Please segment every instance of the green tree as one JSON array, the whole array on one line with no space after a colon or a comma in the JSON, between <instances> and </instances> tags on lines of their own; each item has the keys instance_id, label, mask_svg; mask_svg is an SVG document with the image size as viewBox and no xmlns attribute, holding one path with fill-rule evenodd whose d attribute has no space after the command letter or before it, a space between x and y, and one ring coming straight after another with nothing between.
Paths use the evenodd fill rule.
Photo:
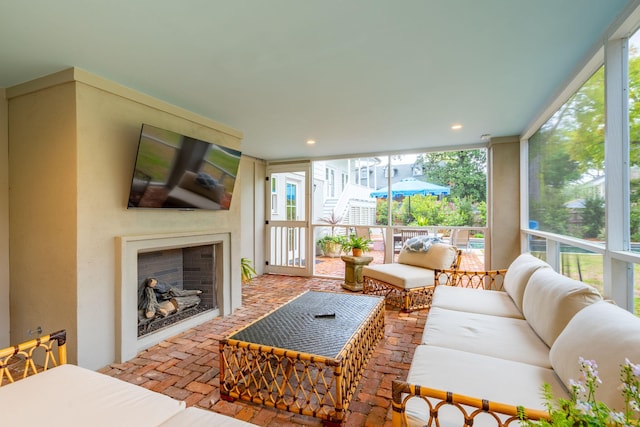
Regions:
<instances>
[{"instance_id":1,"label":"green tree","mask_svg":"<svg viewBox=\"0 0 640 427\"><path fill-rule=\"evenodd\" d=\"M565 206L566 198L560 189L549 188L546 193L546 197L542 200L534 201L530 200L530 218L539 221L540 229L543 230L560 234L567 234L567 229L569 213Z\"/></svg>"},{"instance_id":2,"label":"green tree","mask_svg":"<svg viewBox=\"0 0 640 427\"><path fill-rule=\"evenodd\" d=\"M632 51L629 61L629 114L630 130L629 134L630 144L630 157L631 165L640 165L640 55L636 52Z\"/></svg>"},{"instance_id":3,"label":"green tree","mask_svg":"<svg viewBox=\"0 0 640 427\"><path fill-rule=\"evenodd\" d=\"M439 225L446 226L480 226L484 227L486 223L486 202L477 205L484 207L484 213L467 198L460 199L456 198L444 198L441 200L434 196L412 196L411 205L411 215L412 219L408 219L408 225L419 226ZM409 218L408 212L405 212L405 218Z\"/></svg>"},{"instance_id":4,"label":"green tree","mask_svg":"<svg viewBox=\"0 0 640 427\"><path fill-rule=\"evenodd\" d=\"M487 178L486 174L487 158L485 149L476 149L474 150L466 150L446 152L429 153L419 156L417 163L421 165L429 182L449 187L451 197L460 199L467 198L473 202L486 201L486 188Z\"/></svg>"},{"instance_id":5,"label":"green tree","mask_svg":"<svg viewBox=\"0 0 640 427\"><path fill-rule=\"evenodd\" d=\"M406 197L401 209L404 209L408 224L424 226L431 225L442 225L447 213L444 208L446 204L438 200L436 196L428 196L416 195L411 197L411 216L409 216L409 201Z\"/></svg>"},{"instance_id":6,"label":"green tree","mask_svg":"<svg viewBox=\"0 0 640 427\"><path fill-rule=\"evenodd\" d=\"M582 213L582 219L584 230L584 238L596 238L602 233L605 223L605 202L603 198L599 196L595 196L585 199L584 210Z\"/></svg>"},{"instance_id":7,"label":"green tree","mask_svg":"<svg viewBox=\"0 0 640 427\"><path fill-rule=\"evenodd\" d=\"M640 242L640 179L634 179L630 181L630 228L631 240L635 242Z\"/></svg>"},{"instance_id":8,"label":"green tree","mask_svg":"<svg viewBox=\"0 0 640 427\"><path fill-rule=\"evenodd\" d=\"M604 99L604 67L601 67L572 97L563 107L569 111L571 119L564 122L567 138L572 143L568 145L568 151L572 159L578 166L579 173L594 173L601 174L604 168L604 126L605 122Z\"/></svg>"}]
</instances>

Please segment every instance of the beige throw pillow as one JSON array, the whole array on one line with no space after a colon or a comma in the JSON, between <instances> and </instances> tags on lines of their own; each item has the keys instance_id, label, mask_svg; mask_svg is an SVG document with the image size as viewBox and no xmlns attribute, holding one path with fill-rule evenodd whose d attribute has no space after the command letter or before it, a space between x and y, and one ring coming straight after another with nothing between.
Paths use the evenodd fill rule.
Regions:
<instances>
[{"instance_id":1,"label":"beige throw pillow","mask_svg":"<svg viewBox=\"0 0 640 427\"><path fill-rule=\"evenodd\" d=\"M525 289L530 278L533 273L540 268L551 268L547 263L535 257L529 253L523 253L514 260L508 268L504 278L504 288L521 312Z\"/></svg>"},{"instance_id":2,"label":"beige throw pillow","mask_svg":"<svg viewBox=\"0 0 640 427\"><path fill-rule=\"evenodd\" d=\"M410 265L434 270L437 269L450 269L457 256L457 248L454 246L442 243L435 243L425 252L413 252L403 248L398 257L398 263Z\"/></svg>"},{"instance_id":3,"label":"beige throw pillow","mask_svg":"<svg viewBox=\"0 0 640 427\"><path fill-rule=\"evenodd\" d=\"M603 299L596 289L582 282L564 276L549 268L541 268L532 274L524 293L523 304L523 313L529 324L549 347L553 345L558 336L577 312L586 307Z\"/></svg>"},{"instance_id":4,"label":"beige throw pillow","mask_svg":"<svg viewBox=\"0 0 640 427\"><path fill-rule=\"evenodd\" d=\"M629 312L611 303L604 301L600 301L585 308L576 314L557 338L550 350L550 362L556 373L566 386L570 389L570 380L580 380L578 360L582 357L587 360L594 360L598 365L599 378L603 381L596 390L596 398L607 404L610 408L620 411L624 409L624 401L618 388L620 384L620 366L625 362L625 358L636 364L640 362L640 319Z\"/></svg>"}]
</instances>

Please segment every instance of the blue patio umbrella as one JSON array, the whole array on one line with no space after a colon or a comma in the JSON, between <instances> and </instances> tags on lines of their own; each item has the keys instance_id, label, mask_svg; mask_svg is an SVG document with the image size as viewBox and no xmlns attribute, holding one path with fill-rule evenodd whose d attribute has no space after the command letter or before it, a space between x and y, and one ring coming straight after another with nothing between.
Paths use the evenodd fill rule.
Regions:
<instances>
[{"instance_id":1,"label":"blue patio umbrella","mask_svg":"<svg viewBox=\"0 0 640 427\"><path fill-rule=\"evenodd\" d=\"M417 180L416 178L410 177L411 178L406 178L396 183L392 184L391 188L392 194L392 199L398 196L429 195L441 196L450 194L450 188L423 181ZM388 195L388 187L384 187L370 193L370 197L379 198L386 198Z\"/></svg>"}]
</instances>

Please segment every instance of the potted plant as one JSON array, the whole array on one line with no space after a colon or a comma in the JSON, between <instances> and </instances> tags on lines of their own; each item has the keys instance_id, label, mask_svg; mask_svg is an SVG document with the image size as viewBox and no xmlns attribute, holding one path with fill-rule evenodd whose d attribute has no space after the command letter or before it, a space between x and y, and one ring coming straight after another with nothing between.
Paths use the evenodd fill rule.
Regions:
<instances>
[{"instance_id":1,"label":"potted plant","mask_svg":"<svg viewBox=\"0 0 640 427\"><path fill-rule=\"evenodd\" d=\"M241 280L243 284L247 284L247 283L251 282L252 278L257 275L257 274L252 264L251 260L245 258L241 258Z\"/></svg>"},{"instance_id":2,"label":"potted plant","mask_svg":"<svg viewBox=\"0 0 640 427\"><path fill-rule=\"evenodd\" d=\"M319 239L317 242L321 249L324 255L333 258L338 257L343 250L343 245L345 241L344 237L339 235L328 235Z\"/></svg>"},{"instance_id":3,"label":"potted plant","mask_svg":"<svg viewBox=\"0 0 640 427\"><path fill-rule=\"evenodd\" d=\"M320 218L320 222L330 224L331 228L331 235L324 236L317 241L317 243L320 247L324 255L333 258L338 257L343 250L343 245L345 241L345 237L340 235L335 235L335 227L342 222L342 216L337 215L333 210L330 215L322 218Z\"/></svg>"},{"instance_id":4,"label":"potted plant","mask_svg":"<svg viewBox=\"0 0 640 427\"><path fill-rule=\"evenodd\" d=\"M319 221L330 225L331 227L331 236L335 236L335 227L342 222L343 218L343 217L336 214L333 210L330 215L322 218L321 217Z\"/></svg>"},{"instance_id":5,"label":"potted plant","mask_svg":"<svg viewBox=\"0 0 640 427\"><path fill-rule=\"evenodd\" d=\"M372 240L368 239L364 237L360 237L353 235L343 243L342 248L345 253L347 253L351 251L353 256L356 257L362 256L362 254L370 249L369 245L373 243Z\"/></svg>"}]
</instances>

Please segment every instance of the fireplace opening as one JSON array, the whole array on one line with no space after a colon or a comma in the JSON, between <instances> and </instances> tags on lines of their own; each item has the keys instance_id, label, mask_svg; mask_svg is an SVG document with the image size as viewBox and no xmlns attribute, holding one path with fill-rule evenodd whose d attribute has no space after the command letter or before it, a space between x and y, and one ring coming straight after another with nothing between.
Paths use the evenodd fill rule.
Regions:
<instances>
[{"instance_id":1,"label":"fireplace opening","mask_svg":"<svg viewBox=\"0 0 640 427\"><path fill-rule=\"evenodd\" d=\"M137 336L141 337L165 328L199 314L218 308L215 267L216 265L214 244L160 250L138 253L138 313Z\"/></svg>"}]
</instances>

